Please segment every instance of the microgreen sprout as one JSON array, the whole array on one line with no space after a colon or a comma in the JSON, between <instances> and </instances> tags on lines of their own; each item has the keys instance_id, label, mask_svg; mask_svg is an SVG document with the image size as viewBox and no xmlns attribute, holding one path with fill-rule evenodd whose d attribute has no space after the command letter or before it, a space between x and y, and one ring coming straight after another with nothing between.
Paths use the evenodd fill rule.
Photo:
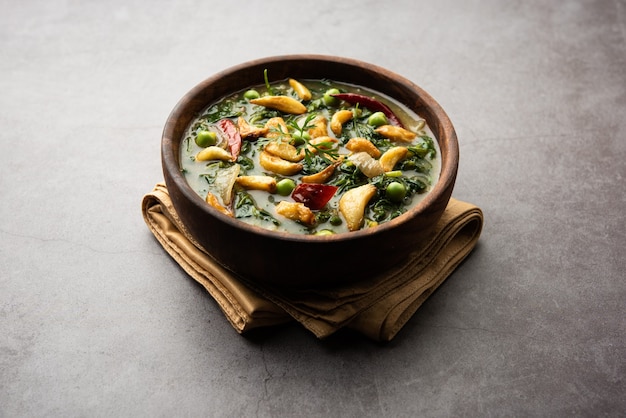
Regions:
<instances>
[{"instance_id":1,"label":"microgreen sprout","mask_svg":"<svg viewBox=\"0 0 626 418\"><path fill-rule=\"evenodd\" d=\"M265 85L270 95L273 95L273 91L269 82L268 75L268 70L266 69L264 69L264 79Z\"/></svg>"}]
</instances>

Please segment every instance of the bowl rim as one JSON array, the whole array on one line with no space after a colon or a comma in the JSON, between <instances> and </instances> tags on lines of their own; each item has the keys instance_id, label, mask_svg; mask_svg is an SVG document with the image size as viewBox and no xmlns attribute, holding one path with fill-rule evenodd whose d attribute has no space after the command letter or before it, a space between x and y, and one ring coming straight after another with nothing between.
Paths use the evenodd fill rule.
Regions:
<instances>
[{"instance_id":1,"label":"bowl rim","mask_svg":"<svg viewBox=\"0 0 626 418\"><path fill-rule=\"evenodd\" d=\"M289 54L272 56L246 61L219 71L195 85L179 100L168 116L162 133L161 144L162 169L167 172L185 198L197 208L230 225L253 234L267 236L289 241L324 244L328 242L356 240L364 236L380 235L405 223L410 219L417 217L441 197L451 184L454 185L458 168L459 154L458 139L454 128L447 114L437 101L427 92L407 78L380 66L356 59L330 55L310 54ZM307 61L325 61L378 73L405 89L415 91L421 100L442 123L443 130L447 139L446 157L447 165L443 164L444 158L442 154L442 164L439 179L428 193L418 204L402 215L374 227L336 234L322 235L313 235L299 234L283 231L276 231L250 224L224 214L207 204L190 186L180 171L179 155L174 154L175 142L181 140L173 135L178 120L192 101L203 93L208 87L226 77L253 66L280 62ZM206 102L205 107L212 103ZM441 139L434 138L439 143ZM248 86L241 86L242 90Z\"/></svg>"}]
</instances>

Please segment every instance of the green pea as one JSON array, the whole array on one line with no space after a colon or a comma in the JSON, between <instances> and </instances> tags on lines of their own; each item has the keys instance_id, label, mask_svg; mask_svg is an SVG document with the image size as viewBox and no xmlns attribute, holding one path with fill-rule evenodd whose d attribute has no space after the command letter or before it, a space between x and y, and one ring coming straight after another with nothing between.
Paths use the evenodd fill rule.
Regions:
<instances>
[{"instance_id":1,"label":"green pea","mask_svg":"<svg viewBox=\"0 0 626 418\"><path fill-rule=\"evenodd\" d=\"M292 134L292 142L291 140L292 145L297 146L303 145L305 142L311 139L309 133L307 132L303 132L297 131Z\"/></svg>"},{"instance_id":2,"label":"green pea","mask_svg":"<svg viewBox=\"0 0 626 418\"><path fill-rule=\"evenodd\" d=\"M331 230L325 229L318 231L314 234L319 236L326 235L332 235L335 233Z\"/></svg>"},{"instance_id":3,"label":"green pea","mask_svg":"<svg viewBox=\"0 0 626 418\"><path fill-rule=\"evenodd\" d=\"M276 184L276 191L279 195L283 196L287 196L290 195L295 188L296 186L295 182L292 179L286 178L281 180Z\"/></svg>"},{"instance_id":4,"label":"green pea","mask_svg":"<svg viewBox=\"0 0 626 418\"><path fill-rule=\"evenodd\" d=\"M376 113L371 114L369 118L368 119L368 124L372 126L376 127L388 124L388 122L387 118L383 112L374 112Z\"/></svg>"},{"instance_id":5,"label":"green pea","mask_svg":"<svg viewBox=\"0 0 626 418\"><path fill-rule=\"evenodd\" d=\"M259 98L260 96L259 92L253 89L249 89L251 90L247 90L244 94L243 97L248 100L251 100Z\"/></svg>"},{"instance_id":6,"label":"green pea","mask_svg":"<svg viewBox=\"0 0 626 418\"><path fill-rule=\"evenodd\" d=\"M391 201L398 202L402 201L406 195L406 188L401 182L393 181L387 186L386 191L386 195Z\"/></svg>"},{"instance_id":7,"label":"green pea","mask_svg":"<svg viewBox=\"0 0 626 418\"><path fill-rule=\"evenodd\" d=\"M331 95L335 94L339 94L340 92L339 90L335 88L331 88L324 93L323 98L324 103L328 106L332 106L336 105L339 101L339 100Z\"/></svg>"},{"instance_id":8,"label":"green pea","mask_svg":"<svg viewBox=\"0 0 626 418\"><path fill-rule=\"evenodd\" d=\"M195 140L196 144L201 147L205 148L217 144L217 135L215 132L204 130L202 130L197 133Z\"/></svg>"}]
</instances>

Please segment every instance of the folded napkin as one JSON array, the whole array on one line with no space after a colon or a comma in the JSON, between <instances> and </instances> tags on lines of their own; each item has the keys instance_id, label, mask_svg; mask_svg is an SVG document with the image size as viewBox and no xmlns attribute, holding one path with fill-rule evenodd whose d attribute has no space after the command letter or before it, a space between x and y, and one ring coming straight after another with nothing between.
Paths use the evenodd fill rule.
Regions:
<instances>
[{"instance_id":1,"label":"folded napkin","mask_svg":"<svg viewBox=\"0 0 626 418\"><path fill-rule=\"evenodd\" d=\"M476 245L482 229L483 221L482 211L474 205L452 198L429 240L418 244L405 263L381 275L365 278L361 282L330 289L289 289L250 281L227 270L211 257L189 233L180 220L172 204L165 184L159 183L142 199L142 213L147 226L170 256L195 280L201 284L215 300L236 331L242 333L254 328L270 326L296 320L319 338L327 337L343 327L351 328L376 341L390 341L423 303L443 282Z\"/></svg>"}]
</instances>

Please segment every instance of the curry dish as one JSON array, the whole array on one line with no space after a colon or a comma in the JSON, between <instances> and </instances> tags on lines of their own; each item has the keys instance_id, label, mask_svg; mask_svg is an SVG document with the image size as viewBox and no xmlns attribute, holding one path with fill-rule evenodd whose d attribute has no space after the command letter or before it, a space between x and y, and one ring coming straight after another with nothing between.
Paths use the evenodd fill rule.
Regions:
<instances>
[{"instance_id":1,"label":"curry dish","mask_svg":"<svg viewBox=\"0 0 626 418\"><path fill-rule=\"evenodd\" d=\"M420 201L438 180L441 165L438 145L425 121L406 107L386 96L362 87L326 80L283 80L270 83L266 71L263 83L228 96L210 105L194 119L185 133L181 147L181 169L187 181L199 196L218 211L247 223L270 229L303 234L336 234L374 227L401 215Z\"/></svg>"}]
</instances>

